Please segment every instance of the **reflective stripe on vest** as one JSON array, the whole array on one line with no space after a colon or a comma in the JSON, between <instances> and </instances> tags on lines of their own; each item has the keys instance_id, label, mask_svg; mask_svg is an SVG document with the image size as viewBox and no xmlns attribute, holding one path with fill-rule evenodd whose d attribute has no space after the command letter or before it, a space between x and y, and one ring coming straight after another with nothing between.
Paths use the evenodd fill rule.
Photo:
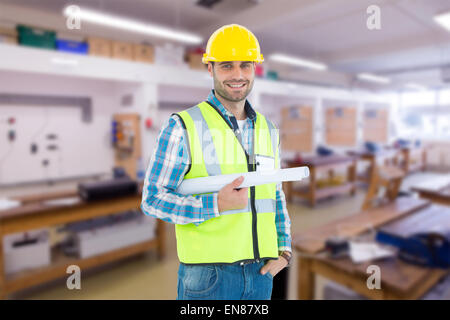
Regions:
<instances>
[{"instance_id":1,"label":"reflective stripe on vest","mask_svg":"<svg viewBox=\"0 0 450 320\"><path fill-rule=\"evenodd\" d=\"M191 108L186 111L191 117L193 121L197 131L202 139L200 140L202 144L201 146L202 150L207 150L212 141L211 133L208 129L208 126L199 108ZM209 176L220 175L222 174L218 158L216 153L215 148L211 148L210 152L206 156L210 157L205 161L206 170Z\"/></svg>"},{"instance_id":2,"label":"reflective stripe on vest","mask_svg":"<svg viewBox=\"0 0 450 320\"><path fill-rule=\"evenodd\" d=\"M276 202L276 184L267 184L250 188L248 204L244 209L232 210L221 212L219 217L210 219L197 226L195 224L175 225L177 242L177 252L180 261L187 264L216 263L231 263L266 258L278 258L277 234L275 222ZM191 167L184 179L252 171L252 165L248 163L246 154L229 125L218 111L206 102L202 102L198 105L178 113L186 128L191 160ZM253 141L255 154L272 157L277 169L278 165L278 135L274 126L257 112Z\"/></svg>"}]
</instances>

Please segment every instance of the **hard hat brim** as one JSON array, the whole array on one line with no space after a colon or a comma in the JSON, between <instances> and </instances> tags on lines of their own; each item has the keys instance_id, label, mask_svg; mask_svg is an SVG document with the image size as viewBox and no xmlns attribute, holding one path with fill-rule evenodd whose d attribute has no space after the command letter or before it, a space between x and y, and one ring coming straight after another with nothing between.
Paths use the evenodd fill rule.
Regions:
<instances>
[{"instance_id":1,"label":"hard hat brim","mask_svg":"<svg viewBox=\"0 0 450 320\"><path fill-rule=\"evenodd\" d=\"M228 59L219 59L212 57L207 56L207 54L204 54L203 58L202 56L202 61L204 64L208 64L210 62L230 61L249 61L258 63L262 63L264 60L263 56L264 55L260 54L260 57L256 59L249 59L241 58L237 57Z\"/></svg>"}]
</instances>

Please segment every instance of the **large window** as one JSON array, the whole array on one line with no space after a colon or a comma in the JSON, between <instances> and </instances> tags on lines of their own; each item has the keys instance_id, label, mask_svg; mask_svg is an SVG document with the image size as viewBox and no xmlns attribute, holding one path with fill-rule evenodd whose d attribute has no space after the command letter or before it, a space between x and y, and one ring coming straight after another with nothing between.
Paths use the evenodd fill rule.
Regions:
<instances>
[{"instance_id":1,"label":"large window","mask_svg":"<svg viewBox=\"0 0 450 320\"><path fill-rule=\"evenodd\" d=\"M437 127L436 125L437 132L441 133L443 136L444 137L450 137L450 113L447 113L447 114L440 116L437 117Z\"/></svg>"},{"instance_id":2,"label":"large window","mask_svg":"<svg viewBox=\"0 0 450 320\"><path fill-rule=\"evenodd\" d=\"M422 107L433 106L436 102L436 92L434 91L418 91L416 92L406 92L401 94L401 101L403 106L411 107L414 106L418 106Z\"/></svg>"},{"instance_id":3,"label":"large window","mask_svg":"<svg viewBox=\"0 0 450 320\"><path fill-rule=\"evenodd\" d=\"M407 139L446 139L450 138L450 89L445 89L441 90L435 90L411 92L402 93L398 95L398 118L397 130L399 137Z\"/></svg>"},{"instance_id":4,"label":"large window","mask_svg":"<svg viewBox=\"0 0 450 320\"><path fill-rule=\"evenodd\" d=\"M439 105L445 106L444 105L450 106L450 88L448 89L443 89L438 92L438 101Z\"/></svg>"}]
</instances>

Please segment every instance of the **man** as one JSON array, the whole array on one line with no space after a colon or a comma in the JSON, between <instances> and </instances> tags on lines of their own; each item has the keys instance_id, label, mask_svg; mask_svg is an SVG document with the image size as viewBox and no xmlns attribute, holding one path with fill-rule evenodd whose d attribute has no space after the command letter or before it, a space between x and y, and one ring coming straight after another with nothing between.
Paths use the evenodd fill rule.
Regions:
<instances>
[{"instance_id":1,"label":"man","mask_svg":"<svg viewBox=\"0 0 450 320\"><path fill-rule=\"evenodd\" d=\"M221 27L210 37L203 60L214 80L214 88L205 101L184 111L172 115L160 132L156 148L146 174L141 209L147 214L175 224L178 256L180 260L178 275L178 299L270 299L274 276L288 265L291 255L290 221L281 184L269 184L244 188L238 188L245 178L239 177L216 193L184 196L175 191L183 180L201 177L265 170L279 168L279 135L273 124L262 115L254 110L246 99L253 86L256 63L261 63L263 59L257 39L247 28L235 24Z\"/></svg>"}]
</instances>

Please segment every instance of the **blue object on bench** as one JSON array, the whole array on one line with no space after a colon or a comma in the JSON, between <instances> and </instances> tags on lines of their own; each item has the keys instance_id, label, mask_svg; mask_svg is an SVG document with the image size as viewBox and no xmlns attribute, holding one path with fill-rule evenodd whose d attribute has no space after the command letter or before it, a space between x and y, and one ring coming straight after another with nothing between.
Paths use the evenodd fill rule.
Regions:
<instances>
[{"instance_id":1,"label":"blue object on bench","mask_svg":"<svg viewBox=\"0 0 450 320\"><path fill-rule=\"evenodd\" d=\"M375 153L379 151L380 151L381 148L380 147L377 143L371 142L366 142L365 144L365 148L370 152Z\"/></svg>"},{"instance_id":2,"label":"blue object on bench","mask_svg":"<svg viewBox=\"0 0 450 320\"><path fill-rule=\"evenodd\" d=\"M420 147L421 145L421 140L416 140L415 143L415 147Z\"/></svg>"},{"instance_id":3,"label":"blue object on bench","mask_svg":"<svg viewBox=\"0 0 450 320\"><path fill-rule=\"evenodd\" d=\"M328 156L333 154L335 152L329 148L323 146L319 146L318 145L317 150L318 155L323 156Z\"/></svg>"},{"instance_id":4,"label":"blue object on bench","mask_svg":"<svg viewBox=\"0 0 450 320\"><path fill-rule=\"evenodd\" d=\"M399 139L396 141L396 145L400 147L409 147L411 143L411 141L404 139Z\"/></svg>"},{"instance_id":5,"label":"blue object on bench","mask_svg":"<svg viewBox=\"0 0 450 320\"><path fill-rule=\"evenodd\" d=\"M69 52L74 53L87 55L88 51L88 44L85 42L72 41L72 40L57 39L56 42L56 49L59 51Z\"/></svg>"},{"instance_id":6,"label":"blue object on bench","mask_svg":"<svg viewBox=\"0 0 450 320\"><path fill-rule=\"evenodd\" d=\"M433 232L423 233L418 233L406 238L381 230L377 231L376 241L394 246L400 249L398 257L407 262L423 266L445 268L450 268L450 231L442 233Z\"/></svg>"}]
</instances>

